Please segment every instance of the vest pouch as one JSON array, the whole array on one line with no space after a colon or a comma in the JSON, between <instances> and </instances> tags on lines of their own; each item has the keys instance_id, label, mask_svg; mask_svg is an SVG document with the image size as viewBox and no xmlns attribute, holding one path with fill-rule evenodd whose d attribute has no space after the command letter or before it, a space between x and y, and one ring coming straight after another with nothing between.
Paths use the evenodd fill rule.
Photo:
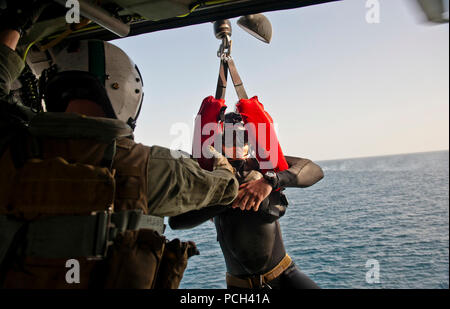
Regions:
<instances>
[{"instance_id":1,"label":"vest pouch","mask_svg":"<svg viewBox=\"0 0 450 309\"><path fill-rule=\"evenodd\" d=\"M142 229L138 230L128 230L118 235L110 249L109 255L106 264L106 274L105 288L114 289L149 289L154 288L155 282L162 258L165 246L165 237L150 229Z\"/></svg>"},{"instance_id":2,"label":"vest pouch","mask_svg":"<svg viewBox=\"0 0 450 309\"><path fill-rule=\"evenodd\" d=\"M13 182L12 191L6 213L27 219L32 219L42 215L58 215L89 214L95 211L103 211L113 208L115 185L114 172L107 168L78 163L72 164L60 157L43 160L39 159L31 159L26 162L23 167L17 170Z\"/></svg>"},{"instance_id":3,"label":"vest pouch","mask_svg":"<svg viewBox=\"0 0 450 309\"><path fill-rule=\"evenodd\" d=\"M189 241L187 242L182 242L178 239L174 239L166 244L162 260L158 274L155 287L157 289L177 289L181 281L188 262L188 258L194 255L198 255L199 253L194 242Z\"/></svg>"}]
</instances>

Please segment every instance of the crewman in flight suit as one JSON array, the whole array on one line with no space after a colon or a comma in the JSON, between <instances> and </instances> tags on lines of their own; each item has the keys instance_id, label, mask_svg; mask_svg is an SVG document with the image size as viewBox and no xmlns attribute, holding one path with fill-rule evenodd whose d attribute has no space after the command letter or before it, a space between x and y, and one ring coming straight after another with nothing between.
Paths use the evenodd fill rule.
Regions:
<instances>
[{"instance_id":1,"label":"crewman in flight suit","mask_svg":"<svg viewBox=\"0 0 450 309\"><path fill-rule=\"evenodd\" d=\"M0 273L0 286L8 288L76 288L100 287L115 288L177 288L189 256L196 253L195 243L176 240L168 242L163 235L165 216L172 216L214 205L229 205L236 197L239 185L227 160L212 149L215 164L212 171L203 170L195 160L179 152L156 146L148 147L133 141L133 131L143 99L142 78L136 66L121 49L107 42L95 40L74 42L56 47L49 51L54 62L43 74L41 91L47 108L47 113L36 113L14 101L10 95L11 85L19 76L25 65L15 50L20 38L38 18L43 8L38 2L8 1L9 6L0 19L0 151ZM78 280L67 279L68 261L79 263L80 275Z\"/></svg>"}]
</instances>

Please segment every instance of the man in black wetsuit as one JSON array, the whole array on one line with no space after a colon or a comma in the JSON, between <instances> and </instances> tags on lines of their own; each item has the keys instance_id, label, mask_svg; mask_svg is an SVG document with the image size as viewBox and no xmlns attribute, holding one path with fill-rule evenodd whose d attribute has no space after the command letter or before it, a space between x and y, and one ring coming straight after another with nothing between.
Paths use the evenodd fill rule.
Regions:
<instances>
[{"instance_id":1,"label":"man in black wetsuit","mask_svg":"<svg viewBox=\"0 0 450 309\"><path fill-rule=\"evenodd\" d=\"M236 176L241 184L238 196L232 205L227 208L213 206L203 210L193 211L174 217L170 218L169 223L172 229L179 229L192 228L213 217L222 251L224 255L227 270L226 279L228 288L272 288L276 289L291 288L320 288L310 278L303 274L286 253L278 220L285 212L287 205L287 200L282 191L287 187L308 187L320 180L323 176L322 169L310 160L294 157L285 157L289 166L287 170L276 173L261 175L258 162L255 158L248 158L248 147L246 138L242 144L236 141L239 135L233 136L233 145L228 147L223 143L222 151L227 157L236 171ZM228 113L225 118L225 123L241 123L242 119L238 113ZM235 145L244 145L243 149L236 149Z\"/></svg>"}]
</instances>

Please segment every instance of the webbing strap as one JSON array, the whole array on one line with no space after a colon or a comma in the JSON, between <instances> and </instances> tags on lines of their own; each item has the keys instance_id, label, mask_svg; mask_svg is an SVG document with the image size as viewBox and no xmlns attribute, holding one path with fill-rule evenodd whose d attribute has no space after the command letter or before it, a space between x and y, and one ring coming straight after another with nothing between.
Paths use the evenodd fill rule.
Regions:
<instances>
[{"instance_id":1,"label":"webbing strap","mask_svg":"<svg viewBox=\"0 0 450 309\"><path fill-rule=\"evenodd\" d=\"M228 65L231 77L233 81L234 87L236 91L237 95L239 99L248 99L248 97L243 85L243 83L237 71L234 61L230 58L229 57L228 64Z\"/></svg>"},{"instance_id":2,"label":"webbing strap","mask_svg":"<svg viewBox=\"0 0 450 309\"><path fill-rule=\"evenodd\" d=\"M219 73L217 85L215 98L218 99L224 99L225 97L226 89L227 85L227 81L228 65L226 61L222 60L221 59L220 64Z\"/></svg>"},{"instance_id":3,"label":"webbing strap","mask_svg":"<svg viewBox=\"0 0 450 309\"><path fill-rule=\"evenodd\" d=\"M244 87L241 79L236 68L236 66L232 58L228 57L220 60L220 66L215 99L224 99L227 85L227 72L229 71L232 79L235 90L239 99L248 99L248 97Z\"/></svg>"}]
</instances>

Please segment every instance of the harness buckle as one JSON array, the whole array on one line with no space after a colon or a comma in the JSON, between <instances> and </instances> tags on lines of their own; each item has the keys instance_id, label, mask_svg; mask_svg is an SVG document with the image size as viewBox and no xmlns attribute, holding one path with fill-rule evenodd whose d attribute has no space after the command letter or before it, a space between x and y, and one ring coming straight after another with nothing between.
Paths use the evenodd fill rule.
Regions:
<instances>
[{"instance_id":1,"label":"harness buckle","mask_svg":"<svg viewBox=\"0 0 450 309\"><path fill-rule=\"evenodd\" d=\"M142 228L151 228L156 230L160 233L163 233L163 222L162 225L162 231L155 226L155 222L151 220L150 216L145 216L142 210L137 209L135 210L130 210L115 212L114 213L111 208L105 211L92 212L91 215L97 217L95 241L93 256L88 259L95 260L102 259L106 257L109 247L114 244L114 240L118 234L127 230L136 230Z\"/></svg>"},{"instance_id":2,"label":"harness buckle","mask_svg":"<svg viewBox=\"0 0 450 309\"><path fill-rule=\"evenodd\" d=\"M116 224L111 221L112 216L113 212L111 207L108 210L104 211L93 212L90 214L97 217L97 225L94 250L93 256L88 258L88 260L100 260L106 257L109 247L113 244L112 240L117 229Z\"/></svg>"}]
</instances>

